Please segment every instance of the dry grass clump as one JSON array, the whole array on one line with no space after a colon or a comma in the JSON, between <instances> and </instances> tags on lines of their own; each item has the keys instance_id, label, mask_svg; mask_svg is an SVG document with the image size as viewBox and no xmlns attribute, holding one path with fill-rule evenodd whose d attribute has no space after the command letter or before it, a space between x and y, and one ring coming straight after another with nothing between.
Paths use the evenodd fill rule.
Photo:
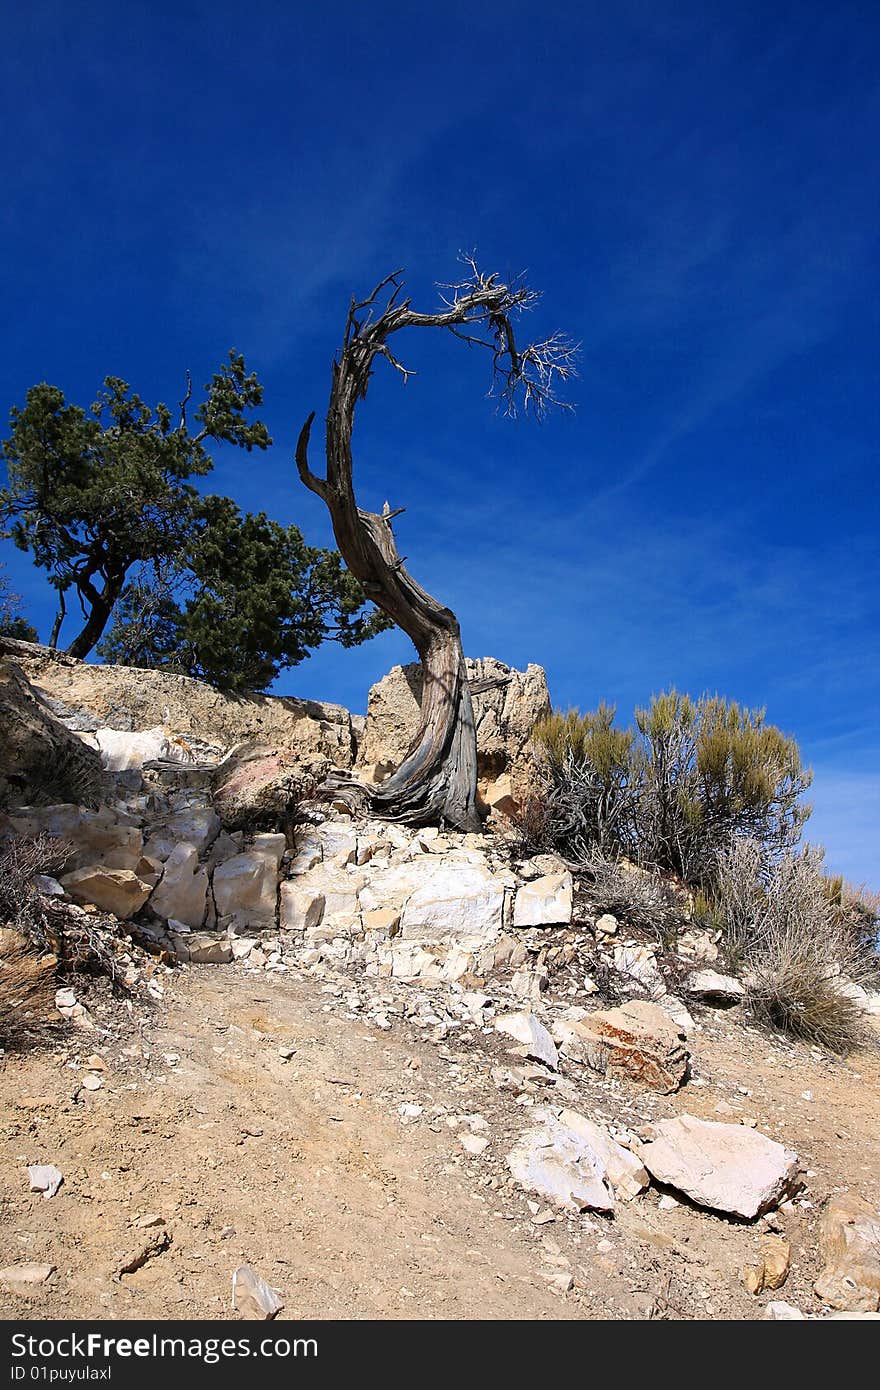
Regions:
<instances>
[{"instance_id":1,"label":"dry grass clump","mask_svg":"<svg viewBox=\"0 0 880 1390\"><path fill-rule=\"evenodd\" d=\"M60 1020L55 1005L55 957L50 955L40 956L26 938L7 928L0 931L0 1047L8 1049L50 1041L59 1032Z\"/></svg>"},{"instance_id":2,"label":"dry grass clump","mask_svg":"<svg viewBox=\"0 0 880 1390\"><path fill-rule=\"evenodd\" d=\"M822 852L810 847L770 863L756 841L736 841L721 858L716 903L723 925L728 958L733 967L742 969L747 1003L755 1019L789 1034L843 1054L867 1042L870 1036L859 1003L846 993L847 982L859 982L865 967L845 915L829 896L828 881L822 872Z\"/></svg>"},{"instance_id":3,"label":"dry grass clump","mask_svg":"<svg viewBox=\"0 0 880 1390\"><path fill-rule=\"evenodd\" d=\"M632 928L648 931L665 943L673 938L684 919L682 895L659 875L642 870L627 862L607 858L595 852L586 861L580 873L578 887L580 897L597 916L609 913Z\"/></svg>"}]
</instances>

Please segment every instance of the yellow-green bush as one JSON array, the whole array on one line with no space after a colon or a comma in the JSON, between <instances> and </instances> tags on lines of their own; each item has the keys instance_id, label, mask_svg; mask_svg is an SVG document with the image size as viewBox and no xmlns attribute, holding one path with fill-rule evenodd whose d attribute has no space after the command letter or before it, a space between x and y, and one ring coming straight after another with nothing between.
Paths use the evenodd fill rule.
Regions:
<instances>
[{"instance_id":1,"label":"yellow-green bush","mask_svg":"<svg viewBox=\"0 0 880 1390\"><path fill-rule=\"evenodd\" d=\"M625 856L640 864L672 872L693 884L710 883L719 856L736 837L750 836L777 855L796 843L809 810L800 800L812 777L803 767L796 742L765 721L764 710L751 710L716 696L695 700L674 690L653 697L648 707L636 709L634 728L616 728L614 707L604 704L584 715L575 710L552 713L536 727L533 737L543 775L545 839L571 858L582 858L593 849Z\"/></svg>"}]
</instances>

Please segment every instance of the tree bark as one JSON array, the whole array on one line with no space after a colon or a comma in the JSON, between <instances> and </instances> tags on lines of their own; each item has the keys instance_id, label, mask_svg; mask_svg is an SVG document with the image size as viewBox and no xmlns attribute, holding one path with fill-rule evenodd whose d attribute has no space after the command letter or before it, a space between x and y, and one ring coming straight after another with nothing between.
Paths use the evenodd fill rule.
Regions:
<instances>
[{"instance_id":1,"label":"tree bark","mask_svg":"<svg viewBox=\"0 0 880 1390\"><path fill-rule=\"evenodd\" d=\"M297 464L304 482L323 497L329 509L337 545L349 569L361 583L366 595L411 638L421 661L424 677L419 726L400 768L368 795L374 812L413 824L441 823L466 832L481 828L476 806L477 763L475 725L458 622L454 613L426 592L406 570L398 553L389 517L358 509L352 488L350 444L353 401L347 411L345 389L336 392L341 370L335 369L333 397L327 428L327 482L314 478L307 466L307 448L313 416L309 417L297 445Z\"/></svg>"}]
</instances>

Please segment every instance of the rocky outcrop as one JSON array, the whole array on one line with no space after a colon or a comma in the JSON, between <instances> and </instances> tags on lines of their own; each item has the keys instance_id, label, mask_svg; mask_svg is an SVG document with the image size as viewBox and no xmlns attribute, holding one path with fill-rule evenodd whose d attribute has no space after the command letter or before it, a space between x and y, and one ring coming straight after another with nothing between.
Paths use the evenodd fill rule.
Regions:
<instances>
[{"instance_id":1,"label":"rocky outcrop","mask_svg":"<svg viewBox=\"0 0 880 1390\"><path fill-rule=\"evenodd\" d=\"M101 763L99 757L62 723L33 690L15 662L5 658L0 663L0 806L71 801L94 804L101 785Z\"/></svg>"},{"instance_id":2,"label":"rocky outcrop","mask_svg":"<svg viewBox=\"0 0 880 1390\"><path fill-rule=\"evenodd\" d=\"M517 671L492 658L467 659L466 665L473 696L477 740L478 768L483 802L508 813L527 790L529 773L528 745L535 723L551 710L545 673L541 667L530 664L525 671ZM378 782L400 766L418 726L422 686L421 665L396 666L370 690L364 734L358 750L357 769L366 780Z\"/></svg>"},{"instance_id":3,"label":"rocky outcrop","mask_svg":"<svg viewBox=\"0 0 880 1390\"><path fill-rule=\"evenodd\" d=\"M257 695L238 696L224 693L201 681L163 671L88 664L36 644L14 643L14 659L27 679L64 719L77 718L83 732L97 736L102 730L149 732L157 739L157 730L183 741L195 740L223 750L253 739L270 746L294 750L300 760L346 768L352 765L354 750L350 715L342 706L284 697ZM108 757L117 755L108 746Z\"/></svg>"}]
</instances>

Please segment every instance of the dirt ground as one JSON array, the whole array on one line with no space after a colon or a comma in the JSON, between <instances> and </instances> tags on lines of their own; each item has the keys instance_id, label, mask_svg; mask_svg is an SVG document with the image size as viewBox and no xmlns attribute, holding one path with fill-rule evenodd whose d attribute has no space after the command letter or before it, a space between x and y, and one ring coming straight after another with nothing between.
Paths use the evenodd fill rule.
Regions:
<instances>
[{"instance_id":1,"label":"dirt ground","mask_svg":"<svg viewBox=\"0 0 880 1390\"><path fill-rule=\"evenodd\" d=\"M676 1096L662 1097L593 1076L572 1076L578 1095L555 1101L628 1126L685 1111L707 1118L751 1121L798 1152L808 1176L801 1202L779 1216L792 1247L792 1271L782 1291L751 1297L738 1272L755 1257L763 1225L738 1224L686 1205L661 1210L655 1189L608 1217L537 1213L508 1178L504 1157L529 1121L529 1103L554 1103L554 1095L517 1097L496 1087L490 1068L510 1058L494 1032L438 1044L404 1017L385 1032L347 1009L343 989L304 977L204 966L177 973L155 1012L116 1005L111 1028L101 1012L92 1031L72 1030L56 1050L4 1059L0 1076L3 1121L0 1139L0 1266L27 1260L56 1266L51 1281L24 1295L0 1291L0 1318L237 1319L230 1307L232 1271L243 1262L255 1267L285 1298L280 1318L456 1319L756 1318L774 1297L820 1312L810 1287L821 1265L815 1241L819 1208L832 1191L854 1190L880 1205L880 1061L874 1052L842 1060L750 1030L732 1016L703 1012L693 1041L693 1080ZM27 1164L56 1163L65 1181L50 1201L28 1191ZM167 1233L171 1243L131 1274L118 1274L156 1233ZM92 1053L104 1058L101 1089L84 1090L82 1062ZM490 1140L484 1154L471 1156L460 1143L474 1126Z\"/></svg>"}]
</instances>

